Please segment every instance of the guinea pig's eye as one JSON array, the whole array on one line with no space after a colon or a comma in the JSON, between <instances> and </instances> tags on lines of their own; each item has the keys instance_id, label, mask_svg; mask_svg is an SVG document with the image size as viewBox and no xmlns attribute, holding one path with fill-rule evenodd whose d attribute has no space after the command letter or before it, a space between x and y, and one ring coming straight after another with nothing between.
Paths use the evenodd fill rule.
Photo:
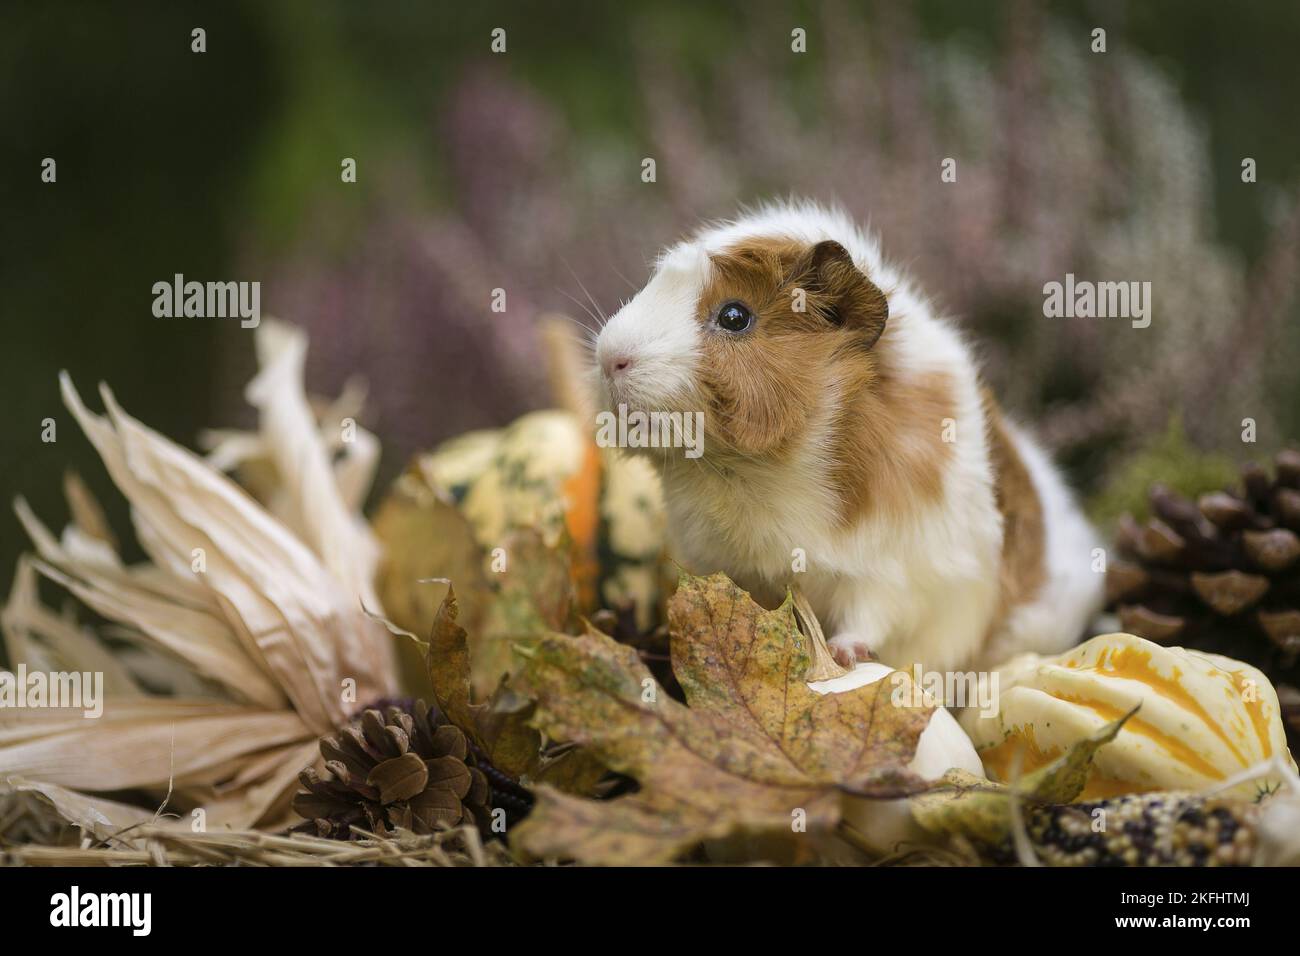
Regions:
<instances>
[{"instance_id":1,"label":"guinea pig's eye","mask_svg":"<svg viewBox=\"0 0 1300 956\"><path fill-rule=\"evenodd\" d=\"M716 322L719 327L726 331L734 333L744 332L751 328L754 322L754 317L752 313L743 303L736 301L730 301L721 306L717 313Z\"/></svg>"}]
</instances>

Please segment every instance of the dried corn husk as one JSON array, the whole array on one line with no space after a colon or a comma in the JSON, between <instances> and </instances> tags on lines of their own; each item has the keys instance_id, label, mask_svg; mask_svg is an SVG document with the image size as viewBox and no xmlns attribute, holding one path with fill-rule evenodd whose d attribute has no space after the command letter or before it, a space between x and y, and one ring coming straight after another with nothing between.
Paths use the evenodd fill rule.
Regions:
<instances>
[{"instance_id":1,"label":"dried corn husk","mask_svg":"<svg viewBox=\"0 0 1300 956\"><path fill-rule=\"evenodd\" d=\"M364 609L380 610L371 586L379 549L357 509L374 463L374 440L363 431L333 464L329 421L319 423L303 392L304 335L266 320L258 328L259 373L246 393L261 415L258 434L227 433L219 439L212 460L229 465L258 459L273 466L269 511L214 466L128 416L105 386L100 388L107 415L92 414L66 375L60 377L64 402L95 446L117 487L130 500L133 528L150 561L127 567L100 530L75 522L56 538L20 499L15 505L37 553L21 560L2 622L11 667L104 672L106 704L99 719L60 709L0 709L0 789L36 789L69 819L96 835L120 823L135 823L133 808L95 795L118 790L142 791L175 809L202 808L207 827L273 825L285 822L298 771L314 761L318 737L343 724L358 704L394 690L391 637ZM113 624L95 634L40 604L35 575L45 575ZM79 487L74 516L94 515Z\"/></svg>"}]
</instances>

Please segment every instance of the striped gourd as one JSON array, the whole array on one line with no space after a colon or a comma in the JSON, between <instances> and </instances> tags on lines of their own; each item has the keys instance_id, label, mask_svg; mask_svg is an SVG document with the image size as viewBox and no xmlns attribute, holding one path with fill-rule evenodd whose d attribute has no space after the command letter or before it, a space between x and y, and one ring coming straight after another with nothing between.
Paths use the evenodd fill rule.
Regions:
<instances>
[{"instance_id":1,"label":"striped gourd","mask_svg":"<svg viewBox=\"0 0 1300 956\"><path fill-rule=\"evenodd\" d=\"M660 566L663 549L663 503L657 474L647 461L597 447L575 414L555 409L526 414L504 428L466 433L414 458L381 508L374 524L389 557L380 583L386 609L400 625L423 634L442 594L412 582L435 575L452 575L452 563L440 564L436 557L440 542L425 539L406 542L411 529L424 529L417 516L435 507L435 501L451 501L470 526L486 568L493 550L505 543L512 528L534 529L552 546L562 543L569 551L580 612L590 614L598 607L634 607L640 626L648 626L660 602Z\"/></svg>"},{"instance_id":2,"label":"striped gourd","mask_svg":"<svg viewBox=\"0 0 1300 956\"><path fill-rule=\"evenodd\" d=\"M1004 781L1047 764L1075 742L1141 704L1140 710L1126 722L1117 739L1099 751L1081 800L1096 800L1118 795L1164 790L1205 791L1279 753L1294 766L1287 748L1276 691L1258 669L1224 657L1153 643L1127 633L1098 636L1055 658L1023 654L1000 669L997 714L985 717L973 708L962 714L962 723L975 744L990 778ZM1240 785L1234 792L1247 797L1277 782L1264 779Z\"/></svg>"}]
</instances>

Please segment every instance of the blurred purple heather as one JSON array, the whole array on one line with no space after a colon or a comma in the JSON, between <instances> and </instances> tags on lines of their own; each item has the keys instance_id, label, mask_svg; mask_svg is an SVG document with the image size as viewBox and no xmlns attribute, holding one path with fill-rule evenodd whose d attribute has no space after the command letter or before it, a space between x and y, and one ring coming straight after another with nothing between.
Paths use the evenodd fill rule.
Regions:
<instances>
[{"instance_id":1,"label":"blurred purple heather","mask_svg":"<svg viewBox=\"0 0 1300 956\"><path fill-rule=\"evenodd\" d=\"M702 76L682 74L671 43L646 24L636 65L640 107L619 138L577 133L556 103L539 97L494 60L466 70L436 115L451 203L437 215L416 211L399 192L418 176L409 168L386 178L395 193L377 205L341 260L320 255L310 239L266 278L276 311L311 330L312 382L325 391L357 371L370 379L374 424L395 459L461 431L496 424L548 401L535 319L548 310L579 316L597 306L608 315L644 281L655 252L703 219L730 215L739 204L791 194L839 203L882 234L885 247L980 344L989 380L1007 403L1091 480L1144 436L1164 433L1171 411L1181 410L1189 438L1203 447L1238 447L1242 417L1256 418L1261 437L1299 429L1294 374L1300 343L1289 327L1295 317L1300 211L1295 195L1277 196L1277 227L1252 275L1216 237L1212 181L1241 171L1212 168L1206 132L1156 66L1116 47L1101 57L1028 3L1015 5L1005 24L1003 54L993 65L961 45L921 38L902 5L882 4L870 25L840 7L828 7L816 33L831 49L804 59L771 42L790 30L770 12L752 16ZM1081 279L1151 281L1154 319L1146 330L1121 319L1045 319L1043 285L1068 273ZM656 158L657 183L641 182L641 158ZM956 183L939 181L944 158L956 159ZM506 312L489 309L494 288L507 292Z\"/></svg>"}]
</instances>

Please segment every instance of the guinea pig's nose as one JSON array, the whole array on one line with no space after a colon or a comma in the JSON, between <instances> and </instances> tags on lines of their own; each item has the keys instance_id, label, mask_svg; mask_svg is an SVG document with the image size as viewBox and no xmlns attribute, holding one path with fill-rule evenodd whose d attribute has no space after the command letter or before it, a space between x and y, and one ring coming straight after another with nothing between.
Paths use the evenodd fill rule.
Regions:
<instances>
[{"instance_id":1,"label":"guinea pig's nose","mask_svg":"<svg viewBox=\"0 0 1300 956\"><path fill-rule=\"evenodd\" d=\"M614 377L619 373L625 372L632 365L632 361L631 357L624 354L617 354L605 359L604 368L606 376L610 378Z\"/></svg>"}]
</instances>

